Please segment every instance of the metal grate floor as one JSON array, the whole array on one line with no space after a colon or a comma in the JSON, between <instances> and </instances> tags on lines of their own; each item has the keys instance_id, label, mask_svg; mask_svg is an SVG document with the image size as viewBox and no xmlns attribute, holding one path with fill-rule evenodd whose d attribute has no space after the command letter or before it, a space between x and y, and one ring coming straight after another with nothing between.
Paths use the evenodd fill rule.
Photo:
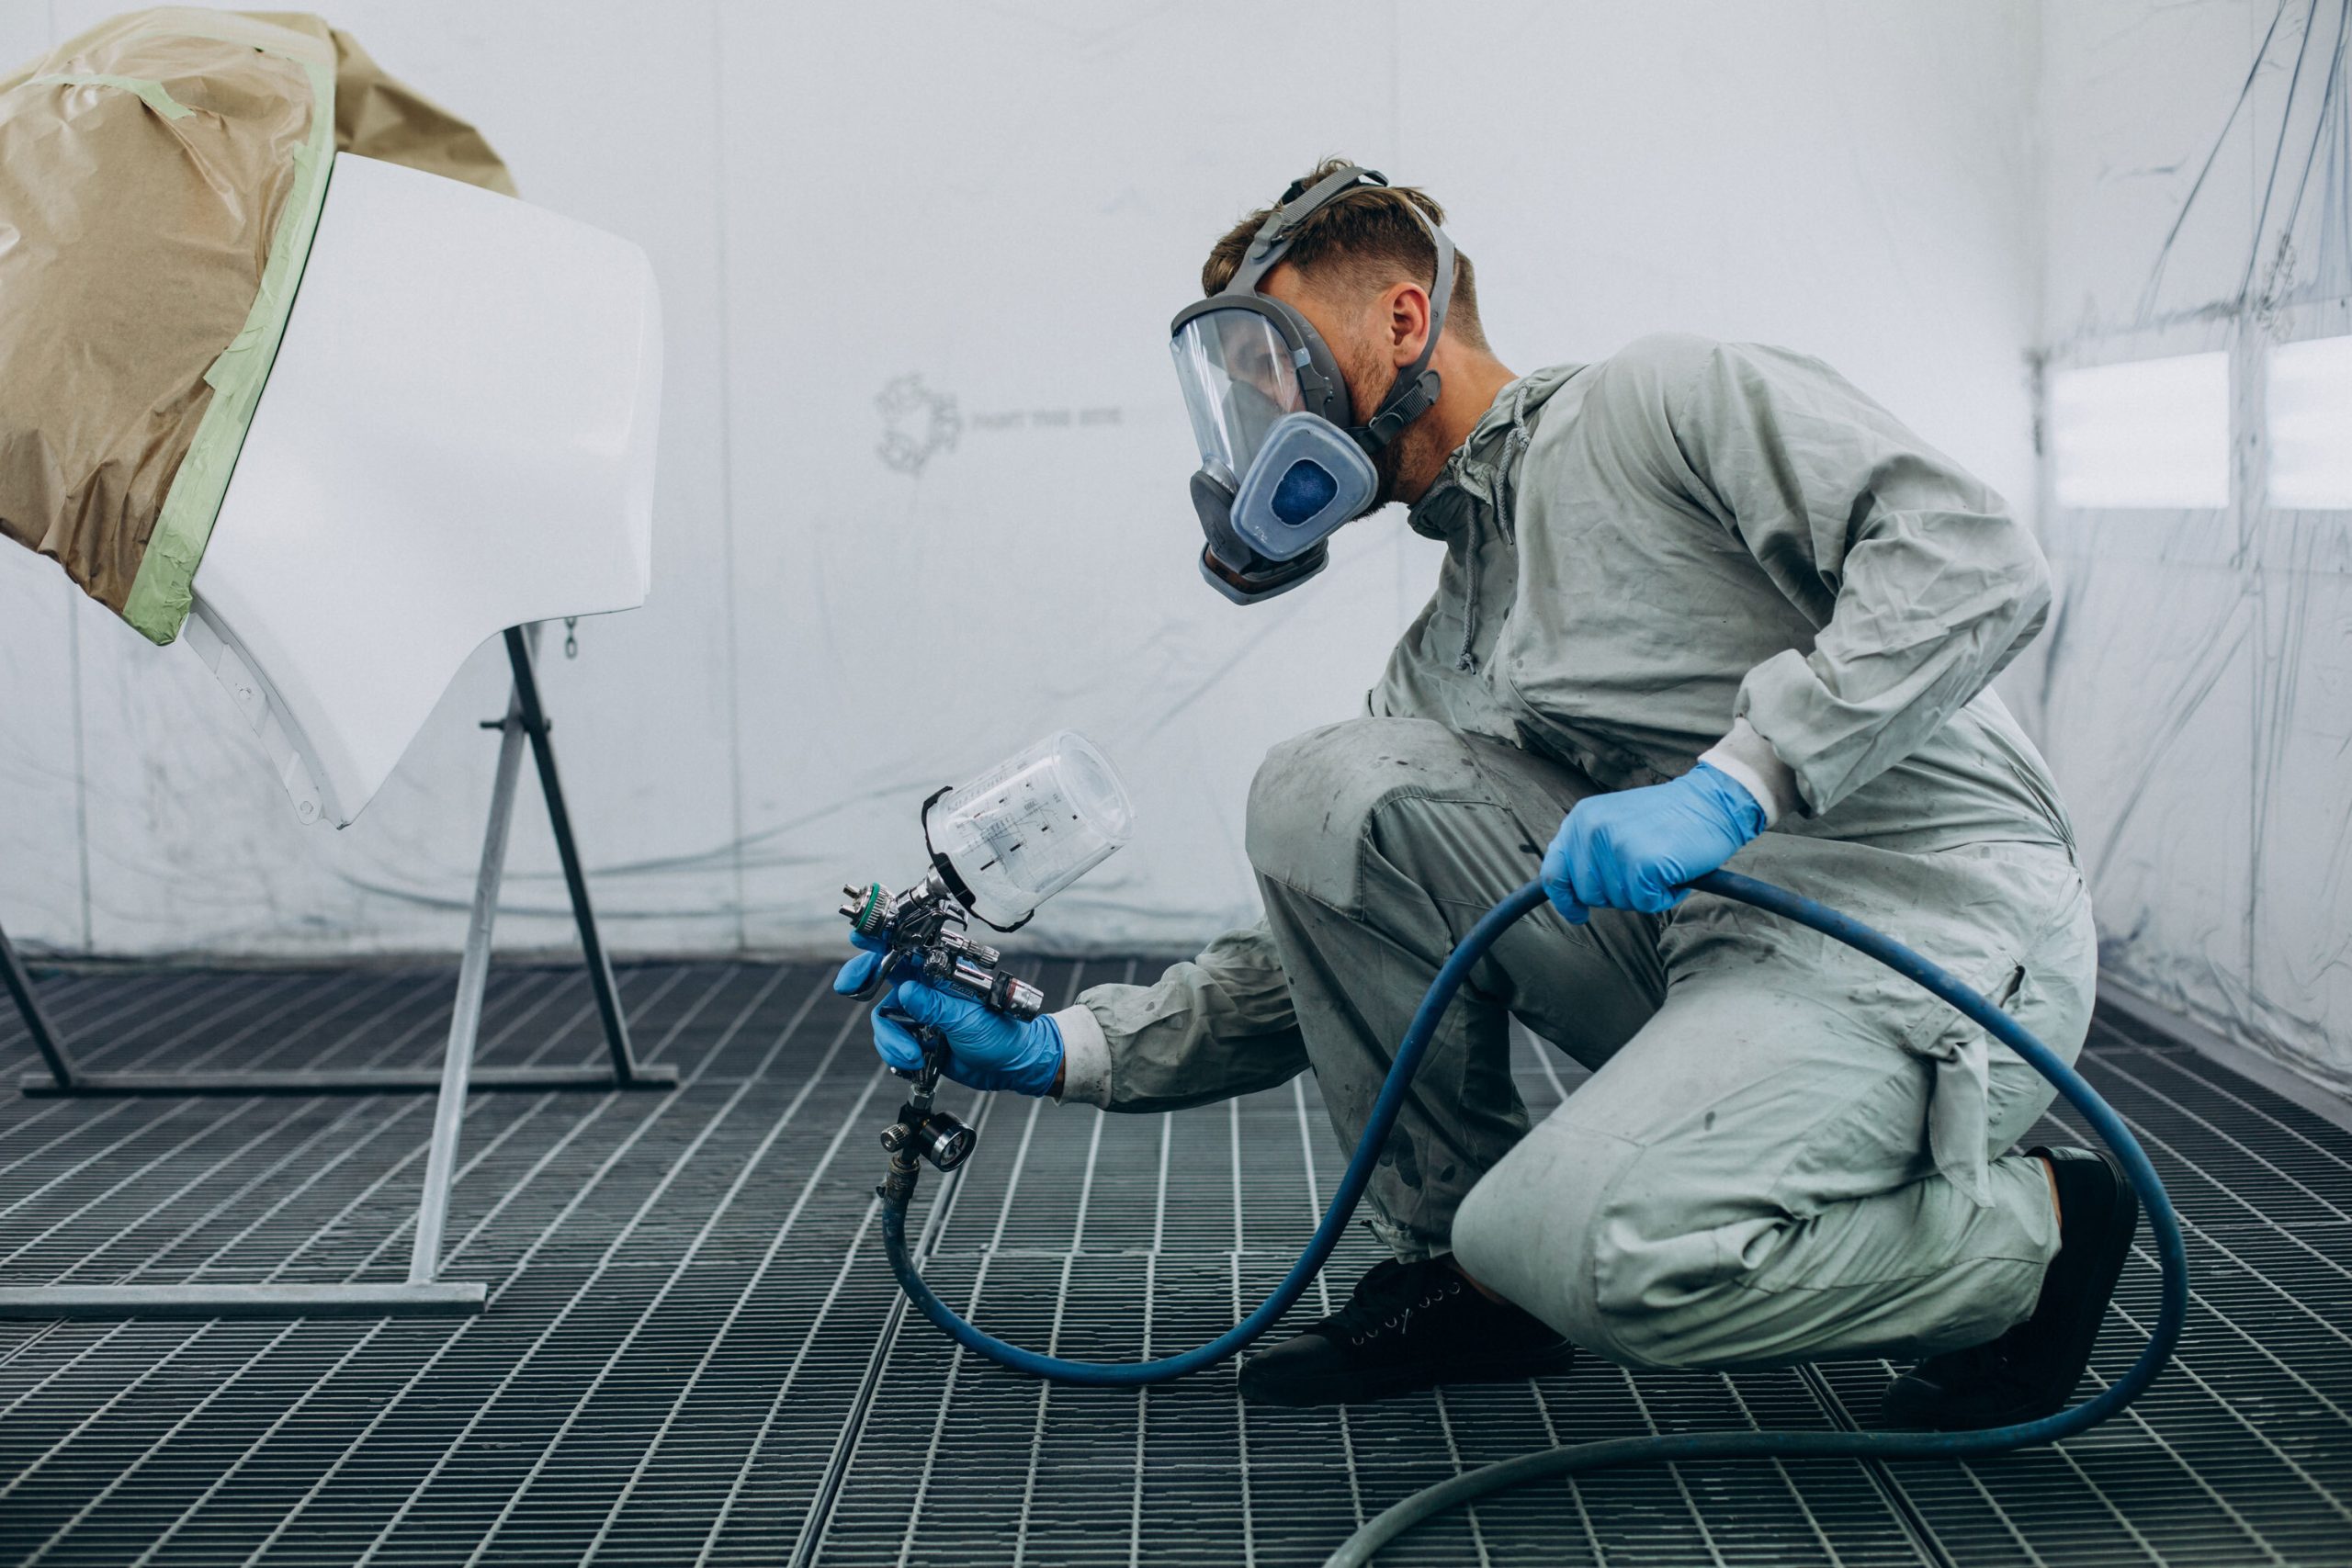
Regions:
<instances>
[{"instance_id":1,"label":"metal grate floor","mask_svg":"<svg viewBox=\"0 0 2352 1568\"><path fill-rule=\"evenodd\" d=\"M1312 1564L1366 1514L1458 1468L1562 1440L1681 1428L1870 1422L1883 1363L1751 1375L1630 1375L1589 1359L1566 1377L1332 1411L1244 1409L1225 1370L1143 1393L1045 1387L975 1363L899 1308L876 1235L876 1132L895 1099L847 1005L812 965L637 965L622 976L642 1057L680 1067L673 1094L481 1095L469 1108L446 1275L490 1284L488 1314L462 1322L0 1324L0 1562L156 1563ZM2176 1367L2132 1413L2066 1446L1973 1465L1680 1467L1525 1489L1419 1531L1392 1560L1439 1564L2352 1564L2352 1134L2120 1018L2102 1018L2086 1069L2144 1139L2188 1222L2195 1308ZM931 1277L992 1332L1069 1354L1112 1358L1198 1343L1271 1288L1304 1238L1340 1159L1309 1081L1173 1117L1112 1117L1003 1099L978 1107L983 1147L959 1180L926 1183L922 1220ZM31 1101L0 1099L0 1281L399 1279L431 1116L429 1099ZM409 1064L436 1059L452 981L446 970L128 973L52 977L43 993L91 1066ZM493 978L482 1057L496 1064L592 1062L599 1049L590 997L576 972L507 969ZM2094 1371L2112 1376L2143 1343L2156 1273L2144 1253L2128 1273ZM1558 1101L1574 1069L1525 1049L1520 1076L1536 1110ZM1049 996L1135 971L1098 963L1046 966ZM1374 1255L1361 1234L1335 1259L1329 1289L1342 1292ZM34 1066L11 1014L0 1020L0 1066Z\"/></svg>"}]
</instances>

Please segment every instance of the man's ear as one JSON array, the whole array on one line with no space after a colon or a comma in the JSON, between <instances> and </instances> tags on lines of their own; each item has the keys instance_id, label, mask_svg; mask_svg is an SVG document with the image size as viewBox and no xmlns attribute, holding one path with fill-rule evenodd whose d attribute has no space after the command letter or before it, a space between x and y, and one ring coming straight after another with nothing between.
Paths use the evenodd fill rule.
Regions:
<instances>
[{"instance_id":1,"label":"man's ear","mask_svg":"<svg viewBox=\"0 0 2352 1568\"><path fill-rule=\"evenodd\" d=\"M1404 282L1393 285L1381 295L1381 307L1394 366L1401 370L1419 357L1425 344L1430 320L1430 301L1427 291L1417 283Z\"/></svg>"}]
</instances>

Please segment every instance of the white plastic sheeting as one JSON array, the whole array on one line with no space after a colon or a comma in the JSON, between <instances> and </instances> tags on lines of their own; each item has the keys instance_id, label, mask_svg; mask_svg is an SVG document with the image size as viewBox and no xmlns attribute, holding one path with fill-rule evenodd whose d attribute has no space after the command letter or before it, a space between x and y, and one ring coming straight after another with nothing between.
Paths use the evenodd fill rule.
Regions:
<instances>
[{"instance_id":1,"label":"white plastic sheeting","mask_svg":"<svg viewBox=\"0 0 2352 1568\"><path fill-rule=\"evenodd\" d=\"M2045 529L2061 581L2041 683L2046 749L2075 816L2095 891L2107 977L2340 1089L2352 1088L2352 510L2290 508L2352 447L2352 404L2335 408L2332 440L2312 441L2310 406L2267 407L2274 347L2352 333L2352 139L2346 139L2343 0L2308 6L2233 0L2177 7L2105 0L2049 7L2045 85L2053 387L2069 367L2196 354L2220 355L2228 370L2229 489L2221 505L2130 510L2051 507ZM2284 496L2267 492L2274 431L2287 472Z\"/></svg>"},{"instance_id":2,"label":"white plastic sheeting","mask_svg":"<svg viewBox=\"0 0 2352 1568\"><path fill-rule=\"evenodd\" d=\"M360 0L335 12L390 69L478 120L529 199L639 243L661 278L668 344L654 587L643 611L580 626L576 662L549 637L542 661L580 834L616 943L634 950L835 945L840 883L906 877L921 862L913 812L922 795L1064 724L1102 744L1136 793L1136 841L1044 911L1023 939L1096 949L1183 946L1255 910L1240 836L1248 779L1272 741L1352 711L1435 573L1430 547L1388 520L1350 529L1331 571L1303 593L1244 612L1199 584L1185 479L1194 461L1163 339L1213 237L1325 153L1343 153L1437 191L1478 269L1488 334L1515 368L1600 355L1655 329L1776 341L1822 355L2022 504L2034 491L2027 348L2037 339L2032 134L2038 12L2028 0L1759 6L1735 0L1409 6L1111 3L1077 0L647 9L594 0L550 28L539 7ZM362 820L342 834L302 829L214 681L183 653L141 648L15 550L0 563L0 919L26 938L70 950L332 953L455 944L495 745L473 725L503 705L499 661L478 654ZM561 942L561 886L526 791L502 936ZM1234 37L1301 68L1204 105L1195 61ZM51 41L41 6L0 7L0 51L27 56ZM60 37L98 16L109 0L54 0Z\"/></svg>"}]
</instances>

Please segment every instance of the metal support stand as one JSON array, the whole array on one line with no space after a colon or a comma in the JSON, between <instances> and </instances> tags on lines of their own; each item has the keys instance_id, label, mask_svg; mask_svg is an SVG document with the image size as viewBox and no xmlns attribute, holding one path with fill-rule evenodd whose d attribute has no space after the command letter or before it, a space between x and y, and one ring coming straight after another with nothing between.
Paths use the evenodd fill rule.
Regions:
<instances>
[{"instance_id":1,"label":"metal support stand","mask_svg":"<svg viewBox=\"0 0 2352 1568\"><path fill-rule=\"evenodd\" d=\"M4 930L0 930L0 976L13 998L36 1046L56 1082L69 1082L74 1070L41 1006L30 978Z\"/></svg>"},{"instance_id":2,"label":"metal support stand","mask_svg":"<svg viewBox=\"0 0 2352 1568\"><path fill-rule=\"evenodd\" d=\"M90 1073L78 1068L45 1013L17 955L0 931L0 974L49 1071L22 1079L22 1092L34 1097L321 1096L436 1091L438 1096L408 1281L404 1284L77 1286L0 1288L0 1318L271 1317L469 1314L481 1311L486 1292L480 1283L438 1283L437 1269L466 1100L469 1090L667 1089L678 1082L674 1068L635 1061L608 957L602 945L564 799L534 668L537 626L503 634L514 680L507 714L483 726L501 731L501 748L447 1044L441 1069L295 1069L266 1071ZM534 754L609 1054L609 1064L594 1067L473 1070L522 750L526 739Z\"/></svg>"}]
</instances>

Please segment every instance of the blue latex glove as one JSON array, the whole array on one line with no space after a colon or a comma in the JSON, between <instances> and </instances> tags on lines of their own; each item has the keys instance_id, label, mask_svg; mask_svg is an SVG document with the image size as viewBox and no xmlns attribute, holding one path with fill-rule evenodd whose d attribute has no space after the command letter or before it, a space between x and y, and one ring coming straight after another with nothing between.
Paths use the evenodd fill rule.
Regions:
<instances>
[{"instance_id":1,"label":"blue latex glove","mask_svg":"<svg viewBox=\"0 0 2352 1568\"><path fill-rule=\"evenodd\" d=\"M949 1056L943 1075L955 1082L980 1090L1008 1089L1031 1096L1049 1095L1061 1068L1065 1050L1058 1026L1046 1017L1018 1021L967 998L935 987L920 979L901 979L872 1015L876 1053L892 1067L910 1070L922 1065L922 1049L907 1027L883 1015L884 1007L895 1008L920 1022L942 1028L948 1036ZM869 949L852 958L837 976L833 989L847 996L862 990L887 960L885 954Z\"/></svg>"},{"instance_id":2,"label":"blue latex glove","mask_svg":"<svg viewBox=\"0 0 2352 1568\"><path fill-rule=\"evenodd\" d=\"M1736 779L1704 762L1668 783L1589 797L1571 809L1542 860L1542 880L1552 903L1572 923L1584 923L1594 906L1654 913L1671 908L1688 896L1683 885L1723 865L1736 851L1765 831L1764 809Z\"/></svg>"}]
</instances>

